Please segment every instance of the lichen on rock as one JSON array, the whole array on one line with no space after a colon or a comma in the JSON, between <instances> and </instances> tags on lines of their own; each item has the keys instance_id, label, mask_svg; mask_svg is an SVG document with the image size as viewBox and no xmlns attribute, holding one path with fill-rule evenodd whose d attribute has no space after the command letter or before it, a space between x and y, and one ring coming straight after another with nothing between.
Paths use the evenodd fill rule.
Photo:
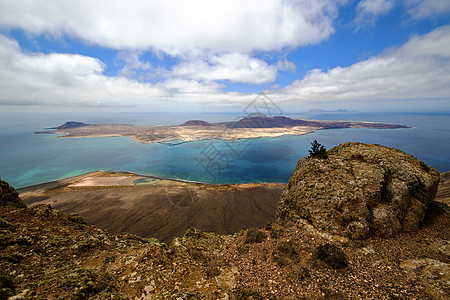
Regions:
<instances>
[{"instance_id":1,"label":"lichen on rock","mask_svg":"<svg viewBox=\"0 0 450 300\"><path fill-rule=\"evenodd\" d=\"M315 227L330 233L347 236L356 239L365 238L371 234L387 236L391 236L401 231L415 231L424 217L427 209L435 197L439 181L439 173L433 168L428 166L418 159L399 150L378 145L349 142L333 148L327 152L329 159L321 159L308 156L300 160L282 195L277 213L280 220L295 216L306 219Z\"/></svg>"}]
</instances>

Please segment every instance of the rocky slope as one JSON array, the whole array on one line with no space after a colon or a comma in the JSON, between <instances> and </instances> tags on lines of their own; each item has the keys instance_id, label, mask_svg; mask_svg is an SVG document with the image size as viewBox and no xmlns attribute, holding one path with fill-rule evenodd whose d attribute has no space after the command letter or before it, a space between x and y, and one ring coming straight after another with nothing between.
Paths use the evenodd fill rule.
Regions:
<instances>
[{"instance_id":1,"label":"rocky slope","mask_svg":"<svg viewBox=\"0 0 450 300\"><path fill-rule=\"evenodd\" d=\"M389 237L372 235L360 240L352 240L340 235L335 235L319 230L302 218L284 219L257 229L247 230L231 235L218 235L193 229L188 230L184 236L176 239L169 245L127 234L113 236L91 226L87 226L79 216L59 213L47 205L39 205L32 208L0 207L0 298L31 299L258 299L447 299L450 294L449 277L450 264L449 233L450 220L447 206L442 203L432 202L424 219L415 232L400 232ZM448 185L444 187L442 182L438 190L444 190ZM357 178L361 180L365 177L362 172ZM437 192L439 197L446 197L444 193ZM445 202L449 199L438 198Z\"/></svg>"}]
</instances>

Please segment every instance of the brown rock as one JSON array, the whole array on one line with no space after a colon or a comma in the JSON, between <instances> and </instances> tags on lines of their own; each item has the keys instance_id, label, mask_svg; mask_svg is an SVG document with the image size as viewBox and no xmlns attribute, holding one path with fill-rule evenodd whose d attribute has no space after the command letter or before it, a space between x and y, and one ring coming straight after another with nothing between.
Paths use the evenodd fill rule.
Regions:
<instances>
[{"instance_id":1,"label":"brown rock","mask_svg":"<svg viewBox=\"0 0 450 300\"><path fill-rule=\"evenodd\" d=\"M296 169L282 195L277 213L279 219L300 217L306 219L315 227L333 234L344 235L353 238L363 238L372 233L379 235L391 236L400 231L416 231L420 222L424 217L428 207L435 197L439 181L439 173L433 168L426 165L418 159L399 150L378 145L371 145L360 143L345 143L328 151L328 159L315 158L308 156L299 161Z\"/></svg>"},{"instance_id":2,"label":"brown rock","mask_svg":"<svg viewBox=\"0 0 450 300\"><path fill-rule=\"evenodd\" d=\"M6 206L20 208L26 208L26 206L19 196L15 189L8 184L8 183L4 181L0 181L0 206Z\"/></svg>"}]
</instances>

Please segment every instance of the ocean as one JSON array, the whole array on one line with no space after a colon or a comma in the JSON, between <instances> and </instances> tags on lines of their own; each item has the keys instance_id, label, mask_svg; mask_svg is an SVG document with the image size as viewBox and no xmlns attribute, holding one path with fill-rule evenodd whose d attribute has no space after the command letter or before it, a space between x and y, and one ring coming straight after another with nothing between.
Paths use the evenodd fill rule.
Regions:
<instances>
[{"instance_id":1,"label":"ocean","mask_svg":"<svg viewBox=\"0 0 450 300\"><path fill-rule=\"evenodd\" d=\"M233 141L214 140L183 143L175 145L159 144L143 144L126 137L60 138L56 135L33 134L45 128L58 126L68 121L79 121L87 123L122 123L140 125L177 125L191 119L199 119L211 122L235 120L240 114L164 114L142 113L89 113L39 114L30 112L12 115L0 112L0 177L16 188L28 186L78 175L97 170L126 171L155 176L213 183L287 182L295 168L298 160L307 155L312 141L317 140L328 149L348 141L354 141L379 144L400 149L417 157L440 172L450 171L450 114L440 113L430 114L408 113L358 113L284 114L290 117L329 120L371 121L407 125L411 127L406 129L341 129L321 130L302 136L285 136L273 138L245 139Z\"/></svg>"}]
</instances>

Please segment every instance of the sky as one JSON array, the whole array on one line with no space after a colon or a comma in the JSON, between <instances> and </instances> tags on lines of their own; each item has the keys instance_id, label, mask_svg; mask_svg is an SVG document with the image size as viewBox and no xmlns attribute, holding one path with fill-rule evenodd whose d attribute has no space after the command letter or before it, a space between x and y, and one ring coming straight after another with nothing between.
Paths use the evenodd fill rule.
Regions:
<instances>
[{"instance_id":1,"label":"sky","mask_svg":"<svg viewBox=\"0 0 450 300\"><path fill-rule=\"evenodd\" d=\"M450 1L446 0L229 0L40 0L0 0L0 111L75 110L111 110L135 112L231 112L241 110L262 95L287 112L303 112L313 108L330 110L345 109L360 111L385 111L450 112Z\"/></svg>"}]
</instances>

